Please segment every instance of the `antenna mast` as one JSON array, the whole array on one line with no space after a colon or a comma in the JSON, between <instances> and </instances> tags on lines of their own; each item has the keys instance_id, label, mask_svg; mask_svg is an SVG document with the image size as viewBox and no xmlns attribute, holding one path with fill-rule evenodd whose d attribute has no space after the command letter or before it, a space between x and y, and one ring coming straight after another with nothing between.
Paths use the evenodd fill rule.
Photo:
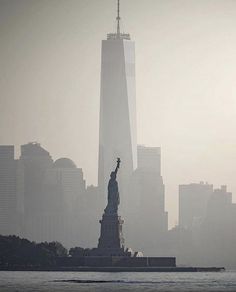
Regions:
<instances>
[{"instance_id":1,"label":"antenna mast","mask_svg":"<svg viewBox=\"0 0 236 292\"><path fill-rule=\"evenodd\" d=\"M121 21L120 14L120 0L118 0L117 5L117 18L116 16L117 24L117 38L120 38L120 19Z\"/></svg>"},{"instance_id":2,"label":"antenna mast","mask_svg":"<svg viewBox=\"0 0 236 292\"><path fill-rule=\"evenodd\" d=\"M116 31L113 33L111 33L107 34L107 40L130 40L130 36L129 34L121 33L120 26L121 19L120 14L120 0L117 0L117 8L116 25L117 23Z\"/></svg>"}]
</instances>

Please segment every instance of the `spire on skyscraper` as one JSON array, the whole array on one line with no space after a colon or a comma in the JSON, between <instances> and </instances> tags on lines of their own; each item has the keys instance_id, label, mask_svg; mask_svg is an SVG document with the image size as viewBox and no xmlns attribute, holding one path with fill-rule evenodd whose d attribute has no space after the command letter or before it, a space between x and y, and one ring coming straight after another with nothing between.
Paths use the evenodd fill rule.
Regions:
<instances>
[{"instance_id":1,"label":"spire on skyscraper","mask_svg":"<svg viewBox=\"0 0 236 292\"><path fill-rule=\"evenodd\" d=\"M117 38L120 38L120 18L121 20L120 15L120 0L117 0L117 18L116 16L117 24Z\"/></svg>"},{"instance_id":2,"label":"spire on skyscraper","mask_svg":"<svg viewBox=\"0 0 236 292\"><path fill-rule=\"evenodd\" d=\"M129 34L121 33L120 30L120 22L121 18L120 15L120 0L117 0L117 15L116 19L117 23L117 28L115 33L110 33L107 35L107 39L114 39L112 40L123 39L130 40L130 36Z\"/></svg>"},{"instance_id":3,"label":"spire on skyscraper","mask_svg":"<svg viewBox=\"0 0 236 292\"><path fill-rule=\"evenodd\" d=\"M100 101L100 119L99 142L99 160L98 183L101 194L105 194L110 174L110 169L112 169L115 157L120 157L124 162L124 166L122 167L120 179L121 183L121 191L126 187L126 182L134 170L137 166L137 153L136 130L136 108L135 85L135 43L130 39L130 35L120 31L120 0L112 0L116 5L114 11L117 15L112 17L115 22L115 31L107 35L107 40L102 40L102 56Z\"/></svg>"}]
</instances>

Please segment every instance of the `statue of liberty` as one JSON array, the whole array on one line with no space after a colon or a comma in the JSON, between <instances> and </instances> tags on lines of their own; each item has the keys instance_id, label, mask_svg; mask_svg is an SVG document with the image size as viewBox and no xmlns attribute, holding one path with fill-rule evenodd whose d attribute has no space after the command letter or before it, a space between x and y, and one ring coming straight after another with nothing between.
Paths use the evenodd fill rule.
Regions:
<instances>
[{"instance_id":1,"label":"statue of liberty","mask_svg":"<svg viewBox=\"0 0 236 292\"><path fill-rule=\"evenodd\" d=\"M108 185L108 203L104 211L106 215L117 214L118 209L118 205L120 204L119 192L118 188L118 184L116 180L117 173L121 162L120 158L117 158L117 165L115 171L112 171L110 175L110 179Z\"/></svg>"}]
</instances>

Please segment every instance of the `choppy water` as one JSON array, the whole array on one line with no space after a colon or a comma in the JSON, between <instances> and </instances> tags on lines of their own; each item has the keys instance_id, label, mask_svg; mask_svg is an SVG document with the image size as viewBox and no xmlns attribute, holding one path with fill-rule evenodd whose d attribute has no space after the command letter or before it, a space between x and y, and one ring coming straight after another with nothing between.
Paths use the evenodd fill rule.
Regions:
<instances>
[{"instance_id":1,"label":"choppy water","mask_svg":"<svg viewBox=\"0 0 236 292\"><path fill-rule=\"evenodd\" d=\"M44 292L55 291L60 292L64 291L87 292L129 291L143 291L147 292L154 291L176 291L180 292L187 291L236 291L236 271L226 271L228 272L210 273L108 273L86 272L0 272L0 292L30 292L28 291Z\"/></svg>"}]
</instances>

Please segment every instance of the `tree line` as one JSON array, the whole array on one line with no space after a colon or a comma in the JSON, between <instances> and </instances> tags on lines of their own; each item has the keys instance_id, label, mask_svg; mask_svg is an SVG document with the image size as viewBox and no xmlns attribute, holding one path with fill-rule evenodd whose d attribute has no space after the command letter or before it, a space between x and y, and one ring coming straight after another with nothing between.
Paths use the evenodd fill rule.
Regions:
<instances>
[{"instance_id":1,"label":"tree line","mask_svg":"<svg viewBox=\"0 0 236 292\"><path fill-rule=\"evenodd\" d=\"M15 235L5 236L0 235L0 267L45 267L56 266L57 261L55 260L59 257L65 257L72 256L70 257L82 256L86 256L89 250L78 247L69 249L69 253L67 250L61 243L57 242L46 242L38 243L32 242L26 239L23 239Z\"/></svg>"}]
</instances>

